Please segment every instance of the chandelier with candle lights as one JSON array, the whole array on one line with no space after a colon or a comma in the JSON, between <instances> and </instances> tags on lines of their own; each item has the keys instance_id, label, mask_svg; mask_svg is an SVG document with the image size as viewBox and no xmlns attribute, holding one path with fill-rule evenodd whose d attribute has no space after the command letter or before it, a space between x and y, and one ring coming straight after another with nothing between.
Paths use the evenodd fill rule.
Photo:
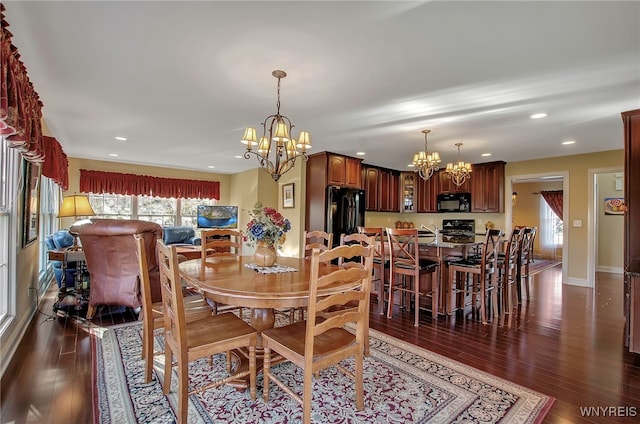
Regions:
<instances>
[{"instance_id":1,"label":"chandelier with candle lights","mask_svg":"<svg viewBox=\"0 0 640 424\"><path fill-rule=\"evenodd\" d=\"M287 76L286 72L282 70L275 70L271 73L277 80L277 94L276 113L268 116L262 123L262 137L258 140L255 128L246 128L241 142L247 145L243 158L248 159L254 154L258 160L260 165L273 177L274 181L278 181L281 175L292 169L297 158L302 156L307 160L307 150L311 148L309 131L300 131L297 141L291 137L294 126L288 117L280 114L280 87L281 79Z\"/></svg>"},{"instance_id":2,"label":"chandelier with candle lights","mask_svg":"<svg viewBox=\"0 0 640 424\"><path fill-rule=\"evenodd\" d=\"M457 163L448 163L445 170L445 174L449 177L456 186L459 186L465 183L471 176L472 169L471 164L460 160L460 147L464 143L456 143L455 146L457 146L458 152L458 159Z\"/></svg>"},{"instance_id":3,"label":"chandelier with candle lights","mask_svg":"<svg viewBox=\"0 0 640 424\"><path fill-rule=\"evenodd\" d=\"M439 154L436 152L431 153L428 151L427 140L427 135L430 131L429 128L421 131L423 132L425 139L425 144L424 151L421 151L415 154L413 159L414 171L419 174L422 179L427 180L437 171L439 170L439 164L441 161Z\"/></svg>"}]
</instances>

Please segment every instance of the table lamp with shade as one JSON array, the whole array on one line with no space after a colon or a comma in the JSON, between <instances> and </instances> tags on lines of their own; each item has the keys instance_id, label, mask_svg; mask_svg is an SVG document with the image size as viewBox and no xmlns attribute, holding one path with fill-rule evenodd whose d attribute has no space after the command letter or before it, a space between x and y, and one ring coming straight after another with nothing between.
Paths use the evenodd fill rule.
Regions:
<instances>
[{"instance_id":1,"label":"table lamp with shade","mask_svg":"<svg viewBox=\"0 0 640 424\"><path fill-rule=\"evenodd\" d=\"M94 216L95 213L91 206L87 195L79 195L75 194L73 195L65 196L57 216L59 218L65 218L72 217L77 219L83 217ZM74 243L68 250L81 250L81 248L78 244L78 234L70 232L74 239Z\"/></svg>"}]
</instances>

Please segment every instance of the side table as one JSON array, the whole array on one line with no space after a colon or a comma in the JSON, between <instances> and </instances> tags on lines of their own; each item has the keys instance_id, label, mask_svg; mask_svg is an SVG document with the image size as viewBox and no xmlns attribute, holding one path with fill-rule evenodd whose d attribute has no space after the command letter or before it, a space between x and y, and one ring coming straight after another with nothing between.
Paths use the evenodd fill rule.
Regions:
<instances>
[{"instance_id":1,"label":"side table","mask_svg":"<svg viewBox=\"0 0 640 424\"><path fill-rule=\"evenodd\" d=\"M82 250L57 249L48 251L48 259L62 262L61 285L59 291L57 300L53 306L53 311L56 312L63 306L71 306L67 301L67 296L73 296L75 300L74 305L76 310L80 309L84 301L88 299L88 291L85 290L83 278L86 272L85 255ZM69 262L76 262L76 276L75 281L71 282L66 281L66 270Z\"/></svg>"}]
</instances>

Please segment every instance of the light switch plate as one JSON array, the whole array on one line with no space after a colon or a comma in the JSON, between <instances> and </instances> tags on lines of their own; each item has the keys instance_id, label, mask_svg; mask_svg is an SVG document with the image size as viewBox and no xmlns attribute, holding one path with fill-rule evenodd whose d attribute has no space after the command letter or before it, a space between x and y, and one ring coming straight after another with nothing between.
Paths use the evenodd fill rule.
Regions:
<instances>
[{"instance_id":1,"label":"light switch plate","mask_svg":"<svg viewBox=\"0 0 640 424\"><path fill-rule=\"evenodd\" d=\"M573 220L573 227L582 227L582 220Z\"/></svg>"}]
</instances>

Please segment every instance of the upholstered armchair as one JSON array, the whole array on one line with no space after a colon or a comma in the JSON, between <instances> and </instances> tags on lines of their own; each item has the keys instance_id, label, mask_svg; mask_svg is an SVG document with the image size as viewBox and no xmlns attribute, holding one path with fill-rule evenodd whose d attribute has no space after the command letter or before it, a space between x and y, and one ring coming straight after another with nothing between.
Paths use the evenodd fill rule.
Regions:
<instances>
[{"instance_id":1,"label":"upholstered armchair","mask_svg":"<svg viewBox=\"0 0 640 424\"><path fill-rule=\"evenodd\" d=\"M90 274L91 281L87 319L92 319L98 305L118 305L130 307L137 311L141 306L142 302L139 284L139 273L136 242L133 234L140 234L144 240L148 262L152 302L161 302L161 295L156 250L156 241L162 237L162 226L152 222L136 220L93 219L83 224L74 225L69 230L78 234L85 254L87 267Z\"/></svg>"},{"instance_id":2,"label":"upholstered armchair","mask_svg":"<svg viewBox=\"0 0 640 424\"><path fill-rule=\"evenodd\" d=\"M69 247L73 245L74 239L67 229L63 229L45 237L45 245L48 250L60 250ZM65 281L65 287L73 287L76 274L77 262L68 262L66 266ZM54 274L58 287L61 288L62 278L62 261L52 260L51 263L53 267Z\"/></svg>"},{"instance_id":3,"label":"upholstered armchair","mask_svg":"<svg viewBox=\"0 0 640 424\"><path fill-rule=\"evenodd\" d=\"M201 239L196 237L194 228L186 226L164 226L163 229L163 241L165 245L176 244L180 244L201 245Z\"/></svg>"}]
</instances>

